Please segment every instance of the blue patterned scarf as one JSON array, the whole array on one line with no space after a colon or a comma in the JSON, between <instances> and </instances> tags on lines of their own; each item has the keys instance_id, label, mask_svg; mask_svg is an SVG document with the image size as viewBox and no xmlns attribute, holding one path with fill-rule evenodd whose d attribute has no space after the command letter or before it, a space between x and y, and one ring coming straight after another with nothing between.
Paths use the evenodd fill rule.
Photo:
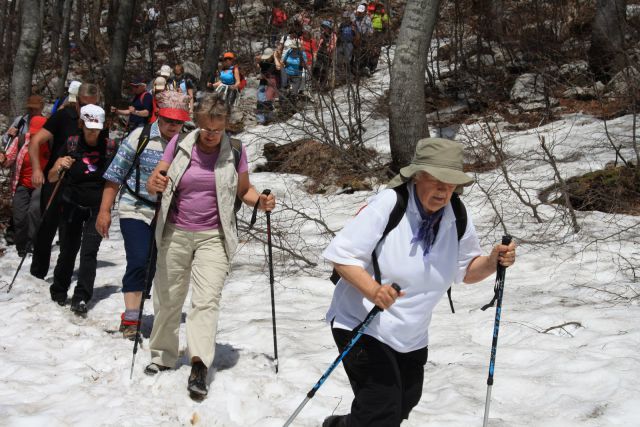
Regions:
<instances>
[{"instance_id":1,"label":"blue patterned scarf","mask_svg":"<svg viewBox=\"0 0 640 427\"><path fill-rule=\"evenodd\" d=\"M444 209L442 208L432 214L427 213L424 209L417 194L417 191L414 185L414 199L421 218L421 223L415 232L410 244L413 244L422 241L424 246L423 257L427 257L435 240L435 227L439 222L443 215Z\"/></svg>"}]
</instances>

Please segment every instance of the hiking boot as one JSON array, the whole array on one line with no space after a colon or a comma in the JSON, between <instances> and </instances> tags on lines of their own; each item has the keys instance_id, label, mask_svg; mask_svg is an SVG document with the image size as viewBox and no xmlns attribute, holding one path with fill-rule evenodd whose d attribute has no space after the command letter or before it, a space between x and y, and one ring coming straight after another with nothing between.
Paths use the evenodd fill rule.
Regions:
<instances>
[{"instance_id":1,"label":"hiking boot","mask_svg":"<svg viewBox=\"0 0 640 427\"><path fill-rule=\"evenodd\" d=\"M72 300L70 308L72 312L73 312L78 315L84 315L88 312L88 308L85 302L81 300Z\"/></svg>"},{"instance_id":2,"label":"hiking boot","mask_svg":"<svg viewBox=\"0 0 640 427\"><path fill-rule=\"evenodd\" d=\"M322 427L346 427L347 423L347 415L334 415L327 417L323 422Z\"/></svg>"},{"instance_id":3,"label":"hiking boot","mask_svg":"<svg viewBox=\"0 0 640 427\"><path fill-rule=\"evenodd\" d=\"M188 380L188 390L194 397L199 398L204 398L208 392L206 380L207 378L208 370L204 363L200 361L193 363L191 373Z\"/></svg>"},{"instance_id":4,"label":"hiking boot","mask_svg":"<svg viewBox=\"0 0 640 427\"><path fill-rule=\"evenodd\" d=\"M169 367L164 366L156 363L151 363L145 367L144 372L146 375L153 376L161 372L166 371L172 369Z\"/></svg>"}]
</instances>

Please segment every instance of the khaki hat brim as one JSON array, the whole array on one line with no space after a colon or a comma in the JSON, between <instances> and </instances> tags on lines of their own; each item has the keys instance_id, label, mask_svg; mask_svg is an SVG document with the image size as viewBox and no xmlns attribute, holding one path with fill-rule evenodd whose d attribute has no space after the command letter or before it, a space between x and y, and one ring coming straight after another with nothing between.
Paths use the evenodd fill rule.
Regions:
<instances>
[{"instance_id":1,"label":"khaki hat brim","mask_svg":"<svg viewBox=\"0 0 640 427\"><path fill-rule=\"evenodd\" d=\"M400 170L400 175L407 180L420 171L426 172L438 180L448 184L453 184L465 186L472 184L474 180L472 177L461 171L448 168L442 168L430 165L418 165L412 164L401 169Z\"/></svg>"}]
</instances>

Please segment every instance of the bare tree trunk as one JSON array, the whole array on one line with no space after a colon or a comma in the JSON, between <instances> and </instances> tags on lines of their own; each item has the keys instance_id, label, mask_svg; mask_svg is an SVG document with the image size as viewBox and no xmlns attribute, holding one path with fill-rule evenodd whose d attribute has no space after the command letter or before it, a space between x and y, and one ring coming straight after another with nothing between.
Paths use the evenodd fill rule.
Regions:
<instances>
[{"instance_id":1,"label":"bare tree trunk","mask_svg":"<svg viewBox=\"0 0 640 427\"><path fill-rule=\"evenodd\" d=\"M94 52L98 52L98 38L101 37L100 30L101 4L101 0L91 0L88 17L89 17L89 25L88 32L89 48Z\"/></svg>"},{"instance_id":2,"label":"bare tree trunk","mask_svg":"<svg viewBox=\"0 0 640 427\"><path fill-rule=\"evenodd\" d=\"M109 6L107 21L107 34L109 39L112 40L115 32L115 28L117 20L118 8L118 0L108 0Z\"/></svg>"},{"instance_id":3,"label":"bare tree trunk","mask_svg":"<svg viewBox=\"0 0 640 427\"><path fill-rule=\"evenodd\" d=\"M19 28L17 8L17 1L13 1L7 15L7 20L8 24L5 28L5 36L3 48L4 49L3 56L3 67L6 74L10 72L10 67L13 63L14 51L14 39L17 39L18 30Z\"/></svg>"},{"instance_id":4,"label":"bare tree trunk","mask_svg":"<svg viewBox=\"0 0 640 427\"><path fill-rule=\"evenodd\" d=\"M3 0L1 1L0 10L0 44L2 44L4 40L4 36L6 27L6 23L8 19L7 13L8 9L8 0Z\"/></svg>"},{"instance_id":5,"label":"bare tree trunk","mask_svg":"<svg viewBox=\"0 0 640 427\"><path fill-rule=\"evenodd\" d=\"M65 82L67 78L70 60L69 39L72 7L73 5L73 0L64 0L63 11L63 21L61 33L62 48L61 51L61 61L62 61L60 78L57 85L55 93L55 97L63 97L65 86Z\"/></svg>"},{"instance_id":6,"label":"bare tree trunk","mask_svg":"<svg viewBox=\"0 0 640 427\"><path fill-rule=\"evenodd\" d=\"M31 94L33 73L40 49L42 38L44 0L22 0L22 15L20 27L21 36L13 67L11 87L11 109L14 116L23 111L26 100Z\"/></svg>"},{"instance_id":7,"label":"bare tree trunk","mask_svg":"<svg viewBox=\"0 0 640 427\"><path fill-rule=\"evenodd\" d=\"M52 4L51 15L51 31L50 35L51 39L51 50L50 50L52 58L57 62L58 56L62 25L64 0L53 0Z\"/></svg>"},{"instance_id":8,"label":"bare tree trunk","mask_svg":"<svg viewBox=\"0 0 640 427\"><path fill-rule=\"evenodd\" d=\"M133 22L136 3L136 0L120 0L118 10L118 15L111 47L109 63L106 69L106 74L105 78L106 82L105 95L106 107L107 109L117 101L121 95L121 85L128 47L129 41L129 37Z\"/></svg>"},{"instance_id":9,"label":"bare tree trunk","mask_svg":"<svg viewBox=\"0 0 640 427\"><path fill-rule=\"evenodd\" d=\"M433 30L437 19L440 0L408 0L397 40L395 54L391 70L390 97L390 145L392 157L392 168L397 170L410 162L417 142L421 138L429 136L428 125L426 121L425 98L424 90L425 80L425 64Z\"/></svg>"},{"instance_id":10,"label":"bare tree trunk","mask_svg":"<svg viewBox=\"0 0 640 427\"><path fill-rule=\"evenodd\" d=\"M210 0L208 13L209 25L204 56L201 68L202 72L199 83L199 89L202 90L206 89L206 85L211 73L217 69L218 59L220 54L225 22L225 16L228 0Z\"/></svg>"},{"instance_id":11,"label":"bare tree trunk","mask_svg":"<svg viewBox=\"0 0 640 427\"><path fill-rule=\"evenodd\" d=\"M625 63L624 44L626 22L626 0L596 0L596 12L592 26L591 46L589 52L589 61L590 67L598 79L603 79L607 80L624 67Z\"/></svg>"}]
</instances>

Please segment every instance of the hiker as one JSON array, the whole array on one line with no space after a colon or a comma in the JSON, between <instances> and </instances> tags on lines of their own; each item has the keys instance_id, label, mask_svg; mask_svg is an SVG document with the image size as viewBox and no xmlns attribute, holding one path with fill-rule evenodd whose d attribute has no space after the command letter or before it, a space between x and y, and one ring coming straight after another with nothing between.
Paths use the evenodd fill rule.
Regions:
<instances>
[{"instance_id":1,"label":"hiker","mask_svg":"<svg viewBox=\"0 0 640 427\"><path fill-rule=\"evenodd\" d=\"M300 35L301 30L298 25L294 24L289 26L289 32L283 36L279 42L276 50L274 53L274 61L276 65L276 69L280 71L279 85L278 88L282 89L286 88L288 81L284 63L283 60L284 56L288 53L291 48L301 46Z\"/></svg>"},{"instance_id":2,"label":"hiker","mask_svg":"<svg viewBox=\"0 0 640 427\"><path fill-rule=\"evenodd\" d=\"M55 101L51 111L51 116L55 114L59 109L63 109L69 104L75 104L77 100L78 91L82 82L78 81L73 80L75 81L71 81L67 90L68 96L59 97Z\"/></svg>"},{"instance_id":3,"label":"hiker","mask_svg":"<svg viewBox=\"0 0 640 427\"><path fill-rule=\"evenodd\" d=\"M371 39L368 68L372 74L377 68L382 46L386 44L387 35L387 31L389 27L389 17L384 8L384 4L377 2L371 2L368 7L372 23L373 35Z\"/></svg>"},{"instance_id":4,"label":"hiker","mask_svg":"<svg viewBox=\"0 0 640 427\"><path fill-rule=\"evenodd\" d=\"M278 40L285 31L288 18L286 12L283 8L280 0L274 0L271 13L270 24L270 45L274 47L277 40Z\"/></svg>"},{"instance_id":5,"label":"hiker","mask_svg":"<svg viewBox=\"0 0 640 427\"><path fill-rule=\"evenodd\" d=\"M79 87L76 102L71 102L71 96L68 105L51 116L40 131L32 137L29 146L29 153L32 169L32 183L35 188L41 187L40 207L43 212L53 194L55 183L44 180L56 161L63 146L67 143L68 139L79 134L79 115L80 105L94 104L98 102L99 92L96 84L84 83ZM49 270L52 245L60 220L60 199L61 189L51 201L49 208L41 219L34 245L30 274L43 280ZM39 151L44 143L49 145L50 157L45 167L41 166L39 158ZM108 129L103 129L100 139L108 138Z\"/></svg>"},{"instance_id":6,"label":"hiker","mask_svg":"<svg viewBox=\"0 0 640 427\"><path fill-rule=\"evenodd\" d=\"M30 250L37 230L40 214L40 188L36 189L32 182L32 170L28 149L31 137L37 133L46 122L46 118L42 116L32 116L29 121L29 131L23 135L16 136L10 144L6 153L0 153L0 165L5 168L14 166L11 181L12 209L12 216L14 231L14 240L18 254L21 258ZM48 145L44 144L40 146L39 159L42 166L46 165L49 154Z\"/></svg>"},{"instance_id":7,"label":"hiker","mask_svg":"<svg viewBox=\"0 0 640 427\"><path fill-rule=\"evenodd\" d=\"M236 55L232 52L225 52L222 57L222 63L216 75L212 76L210 81L207 84L208 87L213 89L217 92L221 93L230 108L233 108L234 105L239 92L239 86L241 81L241 77L239 68L236 64Z\"/></svg>"},{"instance_id":8,"label":"hiker","mask_svg":"<svg viewBox=\"0 0 640 427\"><path fill-rule=\"evenodd\" d=\"M111 106L111 112L121 115L125 115L129 117L128 128L129 133L137 128L145 125L149 122L153 109L153 97L146 89L146 82L141 78L139 77L132 80L132 81L129 85L133 96L130 102L130 106L126 109L121 110Z\"/></svg>"},{"instance_id":9,"label":"hiker","mask_svg":"<svg viewBox=\"0 0 640 427\"><path fill-rule=\"evenodd\" d=\"M305 25L303 28L301 38L300 36L301 47L307 55L308 61L307 68L312 70L315 63L318 50L318 44L317 40L313 37L312 33L312 29L310 25Z\"/></svg>"},{"instance_id":10,"label":"hiker","mask_svg":"<svg viewBox=\"0 0 640 427\"><path fill-rule=\"evenodd\" d=\"M348 77L351 71L351 64L353 56L354 46L357 41L358 34L355 29L354 25L352 21L352 16L350 12L345 11L342 16L342 21L339 25L337 39L337 65L339 65L343 74Z\"/></svg>"},{"instance_id":11,"label":"hiker","mask_svg":"<svg viewBox=\"0 0 640 427\"><path fill-rule=\"evenodd\" d=\"M174 68L174 76L167 80L167 90L179 91L189 96L190 100L190 115L193 114L194 107L196 86L194 82L195 78L189 74L184 72L184 66L181 64L176 64Z\"/></svg>"},{"instance_id":12,"label":"hiker","mask_svg":"<svg viewBox=\"0 0 640 427\"><path fill-rule=\"evenodd\" d=\"M277 72L274 60L274 51L270 47L264 50L263 54L256 57L257 69L259 73L259 84L257 92L256 118L258 124L265 125L272 121L274 108L273 101L275 100L277 92L277 84L276 80Z\"/></svg>"},{"instance_id":13,"label":"hiker","mask_svg":"<svg viewBox=\"0 0 640 427\"><path fill-rule=\"evenodd\" d=\"M43 97L36 95L29 96L25 105L26 113L23 115L16 117L5 134L2 139L2 147L6 148L8 144L12 142L14 138L20 135L25 135L29 130L30 124L30 120L32 117L41 116L44 108L44 102Z\"/></svg>"},{"instance_id":14,"label":"hiker","mask_svg":"<svg viewBox=\"0 0 640 427\"><path fill-rule=\"evenodd\" d=\"M286 78L282 84L283 88L287 89L287 93L286 97L294 103L303 86L304 80L303 71L310 68L310 59L302 48L297 46L289 49L283 57L282 62L284 68Z\"/></svg>"},{"instance_id":15,"label":"hiker","mask_svg":"<svg viewBox=\"0 0 640 427\"><path fill-rule=\"evenodd\" d=\"M49 182L54 183L62 178L63 172L66 184L62 192L62 211L60 225L60 252L54 272L53 283L50 287L51 299L63 307L65 305L77 255L80 250L80 258L76 284L70 306L71 311L79 315L85 315L89 309L87 305L92 298L97 265L97 255L102 238L97 232L95 226L105 181L102 176L115 152L115 142L102 132L105 119L105 112L100 106L89 104L80 108L80 132L74 138L70 138L62 147L59 156L48 173Z\"/></svg>"},{"instance_id":16,"label":"hiker","mask_svg":"<svg viewBox=\"0 0 640 427\"><path fill-rule=\"evenodd\" d=\"M188 382L188 389L194 397L205 397L208 389L207 378L208 369L213 362L221 293L238 243L234 205L237 196L250 208L257 204L262 211L275 208L275 196L260 195L251 184L248 172L247 156L243 145L235 146L225 132L229 110L219 93L207 93L199 103L195 118L199 128L187 135L178 146L173 142L168 145L161 160L147 182L147 189L150 194L163 193L161 207L155 232L158 248L158 255L153 298L155 317L149 345L151 352L151 362L144 370L149 375L174 368L179 356L179 329L183 304L192 282L191 310L186 319L187 346L192 367ZM167 177L162 176L159 171L168 171Z\"/></svg>"},{"instance_id":17,"label":"hiker","mask_svg":"<svg viewBox=\"0 0 640 427\"><path fill-rule=\"evenodd\" d=\"M420 399L428 350L428 328L434 307L453 282L477 283L496 272L497 263L507 267L515 262L515 244L494 246L489 255L482 255L473 222L468 218L459 238L457 220L451 201L454 191L472 183L474 178L463 172L463 148L458 142L438 138L427 138L419 141L411 164L403 168L382 192L370 200L368 205L340 231L323 253L340 275L326 319L331 324L333 337L340 352L352 338L353 333L374 306L384 309L366 329L363 336L342 361L355 396L349 415L337 415L326 418L322 427L350 426L387 427L399 426ZM405 208L398 224L381 240L400 194L404 194ZM392 288L394 283L401 287L400 293ZM380 266L376 275L374 261Z\"/></svg>"},{"instance_id":18,"label":"hiker","mask_svg":"<svg viewBox=\"0 0 640 427\"><path fill-rule=\"evenodd\" d=\"M145 134L146 128L139 128L123 140L111 164L104 174L105 182L100 209L96 223L96 229L103 238L109 238L108 232L111 222L111 210L117 197L119 197L118 212L120 231L123 237L127 264L122 281L122 288L125 310L120 317L120 329L124 338L134 340L136 332L140 303L146 285L145 278L153 230L151 224L155 210L156 198L145 191L145 184L151 173L157 165L168 143L179 134L184 123L189 120L189 97L179 92L165 91L158 95L157 100L159 108L158 121L148 127L149 133ZM151 279L155 272L155 250L151 257Z\"/></svg>"},{"instance_id":19,"label":"hiker","mask_svg":"<svg viewBox=\"0 0 640 427\"><path fill-rule=\"evenodd\" d=\"M329 19L321 22L321 32L317 44L317 53L313 68L313 76L321 90L326 87L327 82L333 59L333 55L336 48L337 37L333 29L333 23Z\"/></svg>"},{"instance_id":20,"label":"hiker","mask_svg":"<svg viewBox=\"0 0 640 427\"><path fill-rule=\"evenodd\" d=\"M371 46L371 40L374 32L371 19L366 12L366 2L358 6L352 18L353 26L358 35L354 44L354 49L352 61L352 68L355 74L369 76L372 72L368 69Z\"/></svg>"},{"instance_id":21,"label":"hiker","mask_svg":"<svg viewBox=\"0 0 640 427\"><path fill-rule=\"evenodd\" d=\"M158 111L159 107L158 106L157 99L158 95L166 90L166 78L161 76L154 78L152 89L152 111L151 116L148 123L156 123L158 116Z\"/></svg>"}]
</instances>

